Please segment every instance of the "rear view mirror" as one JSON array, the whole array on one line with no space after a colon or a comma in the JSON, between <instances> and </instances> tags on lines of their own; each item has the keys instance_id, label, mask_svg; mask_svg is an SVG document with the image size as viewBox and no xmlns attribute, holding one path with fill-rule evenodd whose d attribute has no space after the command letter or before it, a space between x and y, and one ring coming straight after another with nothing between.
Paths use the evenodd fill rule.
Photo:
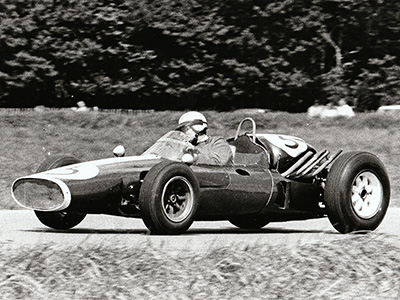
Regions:
<instances>
[{"instance_id":1,"label":"rear view mirror","mask_svg":"<svg viewBox=\"0 0 400 300\"><path fill-rule=\"evenodd\" d=\"M120 145L119 145L115 147L113 151L113 154L117 157L121 157L125 156L125 150L124 146Z\"/></svg>"}]
</instances>

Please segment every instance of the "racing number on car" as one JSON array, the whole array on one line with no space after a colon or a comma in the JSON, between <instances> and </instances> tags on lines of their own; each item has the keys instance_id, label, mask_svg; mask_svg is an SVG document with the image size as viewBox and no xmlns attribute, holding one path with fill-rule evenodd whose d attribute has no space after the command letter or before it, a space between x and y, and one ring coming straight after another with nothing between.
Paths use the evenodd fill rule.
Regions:
<instances>
[{"instance_id":1,"label":"racing number on car","mask_svg":"<svg viewBox=\"0 0 400 300\"><path fill-rule=\"evenodd\" d=\"M302 140L298 138L290 136L282 135L271 135L266 138L270 141L270 142L284 151L290 155L290 156L295 157L299 156L300 154L307 150L307 144Z\"/></svg>"},{"instance_id":2,"label":"racing number on car","mask_svg":"<svg viewBox=\"0 0 400 300\"><path fill-rule=\"evenodd\" d=\"M99 172L99 170L97 166L88 164L82 164L81 166L77 167L71 167L67 166L62 168L54 169L45 172L45 174L49 175L62 180L85 180L93 178L97 176Z\"/></svg>"}]
</instances>

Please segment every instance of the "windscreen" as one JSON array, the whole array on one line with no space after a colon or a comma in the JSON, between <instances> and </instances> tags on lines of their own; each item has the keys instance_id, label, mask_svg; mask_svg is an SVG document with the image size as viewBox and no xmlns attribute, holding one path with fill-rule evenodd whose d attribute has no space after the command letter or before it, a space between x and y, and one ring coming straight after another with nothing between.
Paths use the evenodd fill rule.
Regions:
<instances>
[{"instance_id":1,"label":"windscreen","mask_svg":"<svg viewBox=\"0 0 400 300\"><path fill-rule=\"evenodd\" d=\"M189 144L187 135L180 131L170 131L155 142L149 149L145 151L142 155L147 155L151 154L172 160L179 161L180 162L185 150Z\"/></svg>"}]
</instances>

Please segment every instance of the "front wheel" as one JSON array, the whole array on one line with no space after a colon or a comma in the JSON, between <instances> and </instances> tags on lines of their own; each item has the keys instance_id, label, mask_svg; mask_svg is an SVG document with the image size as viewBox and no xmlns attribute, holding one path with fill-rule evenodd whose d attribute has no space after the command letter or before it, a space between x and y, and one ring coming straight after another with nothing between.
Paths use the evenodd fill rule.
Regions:
<instances>
[{"instance_id":1,"label":"front wheel","mask_svg":"<svg viewBox=\"0 0 400 300\"><path fill-rule=\"evenodd\" d=\"M69 229L77 225L82 222L86 215L87 214L80 214L73 212L51 212L35 211L35 214L42 224L55 229L64 230Z\"/></svg>"},{"instance_id":2,"label":"front wheel","mask_svg":"<svg viewBox=\"0 0 400 300\"><path fill-rule=\"evenodd\" d=\"M185 164L166 161L154 166L146 175L140 190L139 201L139 205L143 220L146 226L152 234L179 234L184 232L190 227L194 220L199 203L199 185L197 179L191 169Z\"/></svg>"},{"instance_id":3,"label":"front wheel","mask_svg":"<svg viewBox=\"0 0 400 300\"><path fill-rule=\"evenodd\" d=\"M81 214L73 212L63 211L48 212L42 211L34 211L37 217L41 223L51 228L65 230L74 227L80 223L86 216L86 214ZM77 163L79 163L79 160L72 156L58 155L50 156L43 161L37 170L37 173L42 172L56 168L65 166Z\"/></svg>"},{"instance_id":4,"label":"front wheel","mask_svg":"<svg viewBox=\"0 0 400 300\"><path fill-rule=\"evenodd\" d=\"M350 152L342 155L336 160L328 174L324 196L324 201L326 206L328 217L331 223L336 230L342 233L347 233L355 231L368 231L375 230L381 223L386 213L390 199L390 184L386 169L377 156L367 152Z\"/></svg>"},{"instance_id":5,"label":"front wheel","mask_svg":"<svg viewBox=\"0 0 400 300\"><path fill-rule=\"evenodd\" d=\"M265 217L258 217L260 216L255 217L243 216L239 216L241 217L236 217L229 219L229 222L234 225L242 229L260 229L265 226L269 223L269 220Z\"/></svg>"}]
</instances>

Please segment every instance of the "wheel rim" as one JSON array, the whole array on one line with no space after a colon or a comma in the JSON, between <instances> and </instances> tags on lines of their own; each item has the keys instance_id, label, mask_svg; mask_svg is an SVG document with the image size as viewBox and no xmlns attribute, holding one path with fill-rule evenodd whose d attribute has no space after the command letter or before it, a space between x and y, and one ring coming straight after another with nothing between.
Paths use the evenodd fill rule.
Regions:
<instances>
[{"instance_id":1,"label":"wheel rim","mask_svg":"<svg viewBox=\"0 0 400 300\"><path fill-rule=\"evenodd\" d=\"M194 192L192 186L188 180L184 177L180 176L175 176L168 181L164 187L162 194L162 205L163 211L166 217L171 221L177 223L182 221L186 219L189 215L192 210L194 201Z\"/></svg>"},{"instance_id":2,"label":"wheel rim","mask_svg":"<svg viewBox=\"0 0 400 300\"><path fill-rule=\"evenodd\" d=\"M374 173L367 171L360 173L353 182L352 189L352 198L351 196L352 207L357 216L363 219L369 219L376 215L380 209L383 199L383 187L380 181Z\"/></svg>"}]
</instances>

